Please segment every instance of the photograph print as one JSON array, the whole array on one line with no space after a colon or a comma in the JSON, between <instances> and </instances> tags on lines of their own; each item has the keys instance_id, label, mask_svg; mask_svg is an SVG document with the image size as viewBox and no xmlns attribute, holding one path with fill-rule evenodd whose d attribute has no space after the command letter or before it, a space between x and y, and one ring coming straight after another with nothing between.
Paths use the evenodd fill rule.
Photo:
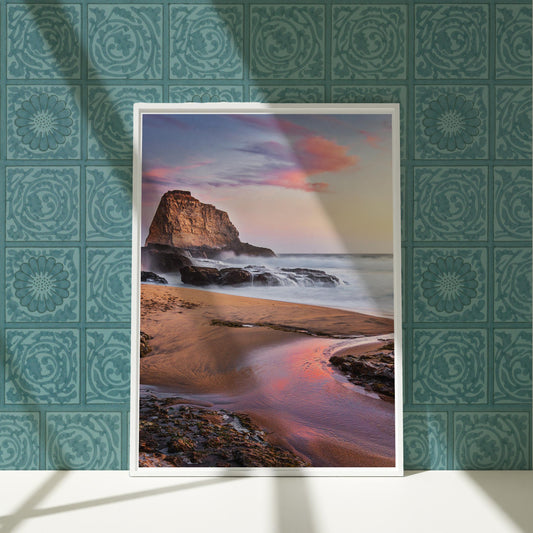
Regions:
<instances>
[{"instance_id":1,"label":"photograph print","mask_svg":"<svg viewBox=\"0 0 533 533\"><path fill-rule=\"evenodd\" d=\"M400 474L403 468L399 440L401 425L399 238L398 108L390 105L297 106L229 105L161 105L157 108L137 103L137 157L134 163L136 201L133 284L134 302L133 333L132 473L199 475L256 471L273 475Z\"/></svg>"}]
</instances>

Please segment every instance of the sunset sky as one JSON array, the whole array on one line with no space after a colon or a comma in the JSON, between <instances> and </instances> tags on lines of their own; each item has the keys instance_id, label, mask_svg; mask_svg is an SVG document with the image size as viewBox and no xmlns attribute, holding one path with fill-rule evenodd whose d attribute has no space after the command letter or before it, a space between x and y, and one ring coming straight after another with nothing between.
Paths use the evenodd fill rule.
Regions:
<instances>
[{"instance_id":1,"label":"sunset sky","mask_svg":"<svg viewBox=\"0 0 533 533\"><path fill-rule=\"evenodd\" d=\"M143 126L142 243L146 238L149 226L161 197L166 191L176 189L189 190L195 198L228 212L230 219L240 232L241 241L271 248L277 253L392 253L392 187L391 120L389 115L333 114L322 115L206 114L144 114Z\"/></svg>"}]
</instances>

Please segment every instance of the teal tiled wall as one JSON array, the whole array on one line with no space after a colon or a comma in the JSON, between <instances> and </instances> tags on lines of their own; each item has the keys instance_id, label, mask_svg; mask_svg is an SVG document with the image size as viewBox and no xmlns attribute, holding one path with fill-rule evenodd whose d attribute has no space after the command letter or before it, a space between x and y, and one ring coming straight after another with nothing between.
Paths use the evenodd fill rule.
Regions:
<instances>
[{"instance_id":1,"label":"teal tiled wall","mask_svg":"<svg viewBox=\"0 0 533 533\"><path fill-rule=\"evenodd\" d=\"M331 0L285 4L262 0L177 3L166 0L115 2L92 0L35 2L11 0L0 6L0 204L6 205L0 240L0 275L4 289L0 310L0 468L38 469L127 469L128 445L132 103L244 101L293 102L397 102L401 103L405 405L405 460L407 468L448 469L531 469L531 344L531 2L474 0L469 3L403 0L338 2Z\"/></svg>"}]
</instances>

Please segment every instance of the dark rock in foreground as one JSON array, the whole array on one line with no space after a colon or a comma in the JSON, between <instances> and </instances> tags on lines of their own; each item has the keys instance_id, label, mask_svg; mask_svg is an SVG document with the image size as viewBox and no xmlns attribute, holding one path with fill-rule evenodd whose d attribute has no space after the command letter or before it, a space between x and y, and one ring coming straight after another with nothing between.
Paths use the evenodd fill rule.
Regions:
<instances>
[{"instance_id":1,"label":"dark rock in foreground","mask_svg":"<svg viewBox=\"0 0 533 533\"><path fill-rule=\"evenodd\" d=\"M357 355L332 355L329 360L332 365L336 367L353 383L379 394L381 398L389 401L394 399L394 355L392 343L388 343L377 350L368 353Z\"/></svg>"},{"instance_id":2,"label":"dark rock in foreground","mask_svg":"<svg viewBox=\"0 0 533 533\"><path fill-rule=\"evenodd\" d=\"M219 283L220 279L220 272L217 268L190 266L186 266L180 269L181 279L183 283L199 286L205 286Z\"/></svg>"},{"instance_id":3,"label":"dark rock in foreground","mask_svg":"<svg viewBox=\"0 0 533 533\"><path fill-rule=\"evenodd\" d=\"M252 423L247 415L234 413L224 410L217 411L190 405L183 405L180 398L161 399L152 394L141 394L140 403L139 444L139 466L210 467L296 467L311 466L310 464L290 451L274 445L266 440L266 433Z\"/></svg>"},{"instance_id":4,"label":"dark rock in foreground","mask_svg":"<svg viewBox=\"0 0 533 533\"><path fill-rule=\"evenodd\" d=\"M153 272L145 271L141 271L141 282L149 282L161 284L168 284L168 281L164 278L158 275Z\"/></svg>"},{"instance_id":5,"label":"dark rock in foreground","mask_svg":"<svg viewBox=\"0 0 533 533\"><path fill-rule=\"evenodd\" d=\"M140 333L140 357L142 358L147 356L152 352L152 348L148 342L151 338L151 336L142 331Z\"/></svg>"},{"instance_id":6,"label":"dark rock in foreground","mask_svg":"<svg viewBox=\"0 0 533 533\"><path fill-rule=\"evenodd\" d=\"M315 284L327 286L335 286L339 284L340 280L336 276L328 274L325 272L320 270L304 268L281 268L281 271L291 274L294 276L302 277L306 279Z\"/></svg>"},{"instance_id":7,"label":"dark rock in foreground","mask_svg":"<svg viewBox=\"0 0 533 533\"><path fill-rule=\"evenodd\" d=\"M187 257L186 252L178 248L172 246L156 244L150 244L141 248L141 261L143 270L149 270L167 273L177 272L181 267L193 264L191 258Z\"/></svg>"}]
</instances>

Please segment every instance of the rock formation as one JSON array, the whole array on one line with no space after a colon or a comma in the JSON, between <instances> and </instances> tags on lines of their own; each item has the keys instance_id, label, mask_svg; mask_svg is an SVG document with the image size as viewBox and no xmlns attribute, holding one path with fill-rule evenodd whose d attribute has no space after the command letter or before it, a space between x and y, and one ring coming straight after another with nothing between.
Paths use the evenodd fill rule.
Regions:
<instances>
[{"instance_id":1,"label":"rock formation","mask_svg":"<svg viewBox=\"0 0 533 533\"><path fill-rule=\"evenodd\" d=\"M267 248L257 247L240 241L238 231L229 218L228 214L212 205L203 203L193 197L189 191L174 190L163 194L151 224L145 246L156 245L164 245L188 251L195 255L210 257L222 251L232 251L237 255L250 255L275 256L274 252Z\"/></svg>"}]
</instances>

